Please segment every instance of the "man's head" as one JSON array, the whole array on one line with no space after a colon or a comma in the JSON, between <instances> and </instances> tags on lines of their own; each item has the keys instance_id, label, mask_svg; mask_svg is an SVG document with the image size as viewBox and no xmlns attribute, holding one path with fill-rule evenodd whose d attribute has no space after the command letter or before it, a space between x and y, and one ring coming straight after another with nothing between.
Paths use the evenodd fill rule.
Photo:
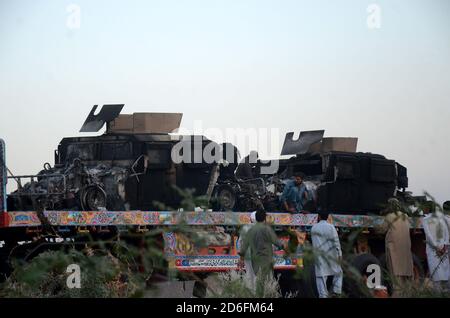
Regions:
<instances>
[{"instance_id":1,"label":"man's head","mask_svg":"<svg viewBox=\"0 0 450 318\"><path fill-rule=\"evenodd\" d=\"M422 207L424 214L435 213L436 211L436 205L433 201L429 200L425 202Z\"/></svg>"},{"instance_id":2,"label":"man's head","mask_svg":"<svg viewBox=\"0 0 450 318\"><path fill-rule=\"evenodd\" d=\"M400 212L402 211L402 207L400 202L398 199L394 198L390 198L387 203L387 204L386 208L382 212L383 215L386 214Z\"/></svg>"},{"instance_id":3,"label":"man's head","mask_svg":"<svg viewBox=\"0 0 450 318\"><path fill-rule=\"evenodd\" d=\"M265 222L266 218L266 214L265 210L261 209L258 209L256 212L255 217L257 222L260 223Z\"/></svg>"},{"instance_id":4,"label":"man's head","mask_svg":"<svg viewBox=\"0 0 450 318\"><path fill-rule=\"evenodd\" d=\"M293 176L294 176L294 181L296 185L301 185L303 181L305 176L304 173L300 172L295 172Z\"/></svg>"},{"instance_id":5,"label":"man's head","mask_svg":"<svg viewBox=\"0 0 450 318\"><path fill-rule=\"evenodd\" d=\"M323 211L319 211L318 214L318 219L319 221L326 220L324 221L328 220L329 214L328 212Z\"/></svg>"}]
</instances>

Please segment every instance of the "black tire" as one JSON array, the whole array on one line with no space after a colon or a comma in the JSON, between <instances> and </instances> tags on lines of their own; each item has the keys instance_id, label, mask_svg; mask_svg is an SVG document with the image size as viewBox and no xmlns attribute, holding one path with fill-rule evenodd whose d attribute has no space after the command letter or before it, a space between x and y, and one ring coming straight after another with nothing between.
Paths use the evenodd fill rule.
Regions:
<instances>
[{"instance_id":1,"label":"black tire","mask_svg":"<svg viewBox=\"0 0 450 318\"><path fill-rule=\"evenodd\" d=\"M349 297L354 298L362 298L370 296L370 292L366 285L364 278L368 274L367 269L369 265L375 264L381 267L379 260L373 255L368 253L357 255L351 260L351 268L344 268L344 277L343 290ZM359 276L355 275L355 271Z\"/></svg>"},{"instance_id":2,"label":"black tire","mask_svg":"<svg viewBox=\"0 0 450 318\"><path fill-rule=\"evenodd\" d=\"M303 269L300 270L299 275L300 276L299 291L298 297L307 298L318 298L318 292L316 283L315 268L314 263L310 262L306 262L308 263L304 263Z\"/></svg>"},{"instance_id":3,"label":"black tire","mask_svg":"<svg viewBox=\"0 0 450 318\"><path fill-rule=\"evenodd\" d=\"M81 197L82 209L86 211L96 211L102 208L106 208L107 201L107 197L106 193L102 187L98 186L89 186L82 191Z\"/></svg>"},{"instance_id":4,"label":"black tire","mask_svg":"<svg viewBox=\"0 0 450 318\"><path fill-rule=\"evenodd\" d=\"M377 264L375 265L381 266L380 262L379 261L374 255L367 253L358 255L353 259L352 264L359 272L362 276L367 274L367 267L372 264Z\"/></svg>"},{"instance_id":5,"label":"black tire","mask_svg":"<svg viewBox=\"0 0 450 318\"><path fill-rule=\"evenodd\" d=\"M202 280L196 280L193 287L193 296L199 298L205 298L207 294L207 285L206 281Z\"/></svg>"},{"instance_id":6,"label":"black tire","mask_svg":"<svg viewBox=\"0 0 450 318\"><path fill-rule=\"evenodd\" d=\"M215 191L215 197L214 195L216 206L217 204L217 209L221 211L233 211L237 204L237 196L234 190L231 186L225 185L220 185Z\"/></svg>"}]
</instances>

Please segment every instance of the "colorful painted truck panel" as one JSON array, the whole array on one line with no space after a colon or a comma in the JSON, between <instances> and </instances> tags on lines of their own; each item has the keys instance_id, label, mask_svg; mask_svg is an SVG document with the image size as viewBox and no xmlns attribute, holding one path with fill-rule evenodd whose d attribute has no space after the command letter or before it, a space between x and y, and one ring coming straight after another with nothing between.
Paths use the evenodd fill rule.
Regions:
<instances>
[{"instance_id":1,"label":"colorful painted truck panel","mask_svg":"<svg viewBox=\"0 0 450 318\"><path fill-rule=\"evenodd\" d=\"M251 212L184 212L162 211L85 211L45 211L44 214L52 225L59 226L115 226L128 225L151 226L174 225L179 224L183 222L187 225L210 225L233 226L245 225L251 223ZM317 214L268 213L268 221L275 226L313 226L317 221ZM380 224L383 222L383 218L379 216L361 215L335 215L331 214L330 221L337 227L354 227L371 228ZM32 211L16 211L3 213L2 218L6 227L19 227L23 226L28 227L41 225L36 213ZM416 218L411 220L413 228L421 228L421 218Z\"/></svg>"},{"instance_id":2,"label":"colorful painted truck panel","mask_svg":"<svg viewBox=\"0 0 450 318\"><path fill-rule=\"evenodd\" d=\"M251 224L251 213L245 212L188 212L158 211L126 211L122 212L100 211L45 211L44 213L51 225L64 227L71 226L75 227L106 226L161 226L168 227L168 231L163 235L165 250L165 255L170 268L186 272L230 271L237 268L239 245L239 237L234 234L230 234L230 240L217 240L217 243L211 243L206 246L198 247L180 233L170 232L170 226L184 224L191 226L197 226L205 232L214 233L214 228L222 229L227 226L238 227ZM276 227L288 227L299 229L298 233L305 234L305 230L317 222L317 214L310 214L268 213L268 222ZM378 216L356 215L331 215L330 220L337 228L370 228L381 224L383 218ZM41 223L35 211L15 212L4 212L1 216L3 227L39 227ZM277 270L291 270L303 265L301 251L294 255L286 258L283 251L275 251L274 263ZM421 218L412 220L412 227L421 228ZM280 240L288 240L287 237L280 237Z\"/></svg>"}]
</instances>

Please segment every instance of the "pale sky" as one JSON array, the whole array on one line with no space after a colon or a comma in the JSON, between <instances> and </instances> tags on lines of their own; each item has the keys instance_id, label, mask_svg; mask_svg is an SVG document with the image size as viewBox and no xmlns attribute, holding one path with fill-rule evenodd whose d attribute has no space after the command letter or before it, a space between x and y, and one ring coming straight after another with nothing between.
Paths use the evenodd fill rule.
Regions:
<instances>
[{"instance_id":1,"label":"pale sky","mask_svg":"<svg viewBox=\"0 0 450 318\"><path fill-rule=\"evenodd\" d=\"M77 132L93 104L125 103L124 113L149 111L185 113L181 124L191 130L196 120L201 120L205 128L280 128L280 148L286 131L325 129L327 136L352 136L360 138L358 150L382 154L408 167L411 190L418 195L427 190L441 202L450 198L450 124L450 0L335 1L263 0L194 0L102 1L0 0L0 137L7 143L7 165L16 174L37 173L45 162L53 163L53 151L63 137L86 135ZM380 28L369 28L367 7L374 2L381 10ZM81 8L79 29L70 26L71 13L65 10L72 3Z\"/></svg>"}]
</instances>

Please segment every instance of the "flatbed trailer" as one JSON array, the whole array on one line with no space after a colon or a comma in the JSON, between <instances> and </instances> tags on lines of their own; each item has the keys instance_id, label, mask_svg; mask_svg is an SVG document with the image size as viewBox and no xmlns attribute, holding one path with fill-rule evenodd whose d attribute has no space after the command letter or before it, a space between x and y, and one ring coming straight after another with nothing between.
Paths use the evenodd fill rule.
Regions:
<instances>
[{"instance_id":1,"label":"flatbed trailer","mask_svg":"<svg viewBox=\"0 0 450 318\"><path fill-rule=\"evenodd\" d=\"M44 211L43 213L51 226L63 237L68 237L67 233L88 232L94 233L109 228L136 228L142 231L158 228L163 228L164 254L169 263L169 267L181 271L205 272L233 270L237 269L239 242L239 230L242 226L251 224L251 212L204 212L150 211ZM0 239L11 241L15 237L19 240L29 240L42 231L42 224L37 212L33 211L5 211L0 214ZM187 226L214 231L214 227L226 228L232 237L228 245L211 246L196 252L182 236L170 230L173 226L183 224ZM364 246L362 237L372 239L371 231L383 223L383 218L378 216L331 214L329 221L335 225L341 236L354 229L361 231L357 253L370 252L370 246ZM268 221L279 233L288 228L303 234L306 240L310 228L317 222L317 214L268 213ZM298 254L285 258L283 251L275 251L275 269L295 269L303 264L302 255ZM411 233L413 237L422 231L421 218L411 220ZM280 236L280 240L289 240L288 236Z\"/></svg>"}]
</instances>

